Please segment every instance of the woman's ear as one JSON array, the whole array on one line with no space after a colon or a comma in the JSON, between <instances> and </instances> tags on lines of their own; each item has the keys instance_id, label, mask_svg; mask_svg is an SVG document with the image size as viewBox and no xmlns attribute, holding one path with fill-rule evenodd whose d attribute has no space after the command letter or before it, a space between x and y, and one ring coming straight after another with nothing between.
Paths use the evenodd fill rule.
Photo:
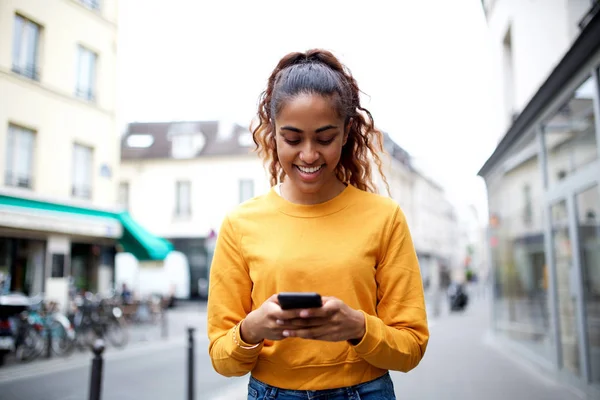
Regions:
<instances>
[{"instance_id":1,"label":"woman's ear","mask_svg":"<svg viewBox=\"0 0 600 400\"><path fill-rule=\"evenodd\" d=\"M347 142L348 138L353 120L352 118L349 118L347 121L344 129L343 144L344 146Z\"/></svg>"}]
</instances>

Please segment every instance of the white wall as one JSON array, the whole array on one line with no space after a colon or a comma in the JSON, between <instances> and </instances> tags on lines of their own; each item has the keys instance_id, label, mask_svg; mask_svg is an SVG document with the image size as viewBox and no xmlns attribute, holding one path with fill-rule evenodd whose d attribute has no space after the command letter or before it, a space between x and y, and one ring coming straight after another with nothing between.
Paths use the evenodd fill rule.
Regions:
<instances>
[{"instance_id":1,"label":"white wall","mask_svg":"<svg viewBox=\"0 0 600 400\"><path fill-rule=\"evenodd\" d=\"M254 154L237 156L209 157L196 159L180 160L167 159L163 160L123 161L121 167L121 181L129 183L129 208L133 217L146 228L155 234L164 237L205 237L211 229L218 231L222 221L228 211L239 204L239 179L250 179L254 180L254 196L266 193L270 187L260 159ZM182 219L175 216L175 187L178 180L191 180L191 218Z\"/></svg>"},{"instance_id":2,"label":"white wall","mask_svg":"<svg viewBox=\"0 0 600 400\"><path fill-rule=\"evenodd\" d=\"M496 104L505 106L497 109L499 121L503 121L493 133L499 140L510 126L509 103L516 112L521 112L535 93L570 47L579 33L577 24L590 7L590 0L539 0L535 1L513 0L485 0L489 30L489 38L492 51L496 91L503 99ZM512 71L513 81L512 85L507 80L506 64L504 39L509 28L511 32L512 60ZM506 97L509 93L512 86L512 101L507 101Z\"/></svg>"}]
</instances>

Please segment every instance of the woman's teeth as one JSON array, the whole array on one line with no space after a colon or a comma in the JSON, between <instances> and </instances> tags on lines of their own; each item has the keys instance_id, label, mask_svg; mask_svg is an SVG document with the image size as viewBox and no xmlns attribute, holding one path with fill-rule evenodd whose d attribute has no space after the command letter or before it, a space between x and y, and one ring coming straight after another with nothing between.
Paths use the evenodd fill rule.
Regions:
<instances>
[{"instance_id":1,"label":"woman's teeth","mask_svg":"<svg viewBox=\"0 0 600 400\"><path fill-rule=\"evenodd\" d=\"M317 167L305 167L297 166L297 167L301 172L306 173L314 173L318 171L322 168L323 165L321 165Z\"/></svg>"}]
</instances>

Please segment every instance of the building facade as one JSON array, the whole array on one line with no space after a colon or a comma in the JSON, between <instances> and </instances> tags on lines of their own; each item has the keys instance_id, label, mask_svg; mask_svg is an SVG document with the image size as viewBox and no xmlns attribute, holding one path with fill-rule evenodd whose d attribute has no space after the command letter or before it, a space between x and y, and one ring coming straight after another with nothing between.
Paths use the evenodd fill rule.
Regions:
<instances>
[{"instance_id":1,"label":"building facade","mask_svg":"<svg viewBox=\"0 0 600 400\"><path fill-rule=\"evenodd\" d=\"M142 258L158 256L170 246L157 239L156 246L142 240L153 240L142 228L116 209L119 156L119 139L116 121L117 1L81 0L47 0L42 7L38 0L5 0L0 3L0 274L4 283L2 289L33 294L52 291L71 277L76 290L104 291L112 288L114 271L114 256L118 248L130 250Z\"/></svg>"},{"instance_id":2,"label":"building facade","mask_svg":"<svg viewBox=\"0 0 600 400\"><path fill-rule=\"evenodd\" d=\"M478 173L486 180L490 215L488 236L493 284L493 328L498 337L522 350L522 354L556 372L559 378L594 396L600 396L600 216L600 107L599 103L600 33L600 3L595 1L559 0L543 2L522 2L514 0L483 1L491 36L500 100L498 126L493 127L494 133L504 132L497 148Z\"/></svg>"},{"instance_id":3,"label":"building facade","mask_svg":"<svg viewBox=\"0 0 600 400\"><path fill-rule=\"evenodd\" d=\"M121 145L122 152L121 173L119 192L120 204L127 209L153 233L166 238L173 243L174 248L187 256L190 270L190 293L192 297L205 297L212 244L227 212L243 201L266 192L269 188L267 176L259 157L251 151L254 145L249 131L239 125L213 121L198 121L194 122L130 123Z\"/></svg>"},{"instance_id":4,"label":"building facade","mask_svg":"<svg viewBox=\"0 0 600 400\"><path fill-rule=\"evenodd\" d=\"M122 206L128 208L134 217L143 223L149 230L173 243L175 249L187 255L190 271L190 292L192 297L205 297L212 249L222 221L228 211L247 199L265 193L270 189L269 180L260 158L252 150L254 146L250 132L241 126L214 121L131 123L122 141L120 196ZM389 184L392 198L400 204L411 227L420 260L426 275L433 260L449 259L455 234L449 231L457 226L452 207L445 199L442 188L414 170L410 162L410 155L386 134L384 143L387 154L383 158L383 170ZM382 180L376 172L376 184L380 193L387 194ZM432 223L440 229L431 229Z\"/></svg>"}]
</instances>

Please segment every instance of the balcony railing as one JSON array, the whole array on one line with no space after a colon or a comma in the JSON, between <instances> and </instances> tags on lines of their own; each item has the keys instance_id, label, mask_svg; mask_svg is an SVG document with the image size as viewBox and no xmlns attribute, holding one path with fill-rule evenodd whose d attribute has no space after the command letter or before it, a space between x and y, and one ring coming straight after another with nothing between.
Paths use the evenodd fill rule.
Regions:
<instances>
[{"instance_id":1,"label":"balcony railing","mask_svg":"<svg viewBox=\"0 0 600 400\"><path fill-rule=\"evenodd\" d=\"M5 186L24 188L31 189L33 181L31 176L27 175L21 175L14 173L8 170L5 174Z\"/></svg>"},{"instance_id":2,"label":"balcony railing","mask_svg":"<svg viewBox=\"0 0 600 400\"><path fill-rule=\"evenodd\" d=\"M92 192L91 187L82 185L75 185L73 186L72 187L72 196L78 198L87 199L91 199Z\"/></svg>"},{"instance_id":3,"label":"balcony railing","mask_svg":"<svg viewBox=\"0 0 600 400\"><path fill-rule=\"evenodd\" d=\"M24 65L24 66L16 64L13 64L12 69L12 71L18 74L36 81L39 81L39 71L36 65Z\"/></svg>"},{"instance_id":4,"label":"balcony railing","mask_svg":"<svg viewBox=\"0 0 600 400\"><path fill-rule=\"evenodd\" d=\"M95 101L95 95L93 90L88 88L84 89L78 88L76 88L75 92L75 96L79 98L84 99L90 101Z\"/></svg>"}]
</instances>

